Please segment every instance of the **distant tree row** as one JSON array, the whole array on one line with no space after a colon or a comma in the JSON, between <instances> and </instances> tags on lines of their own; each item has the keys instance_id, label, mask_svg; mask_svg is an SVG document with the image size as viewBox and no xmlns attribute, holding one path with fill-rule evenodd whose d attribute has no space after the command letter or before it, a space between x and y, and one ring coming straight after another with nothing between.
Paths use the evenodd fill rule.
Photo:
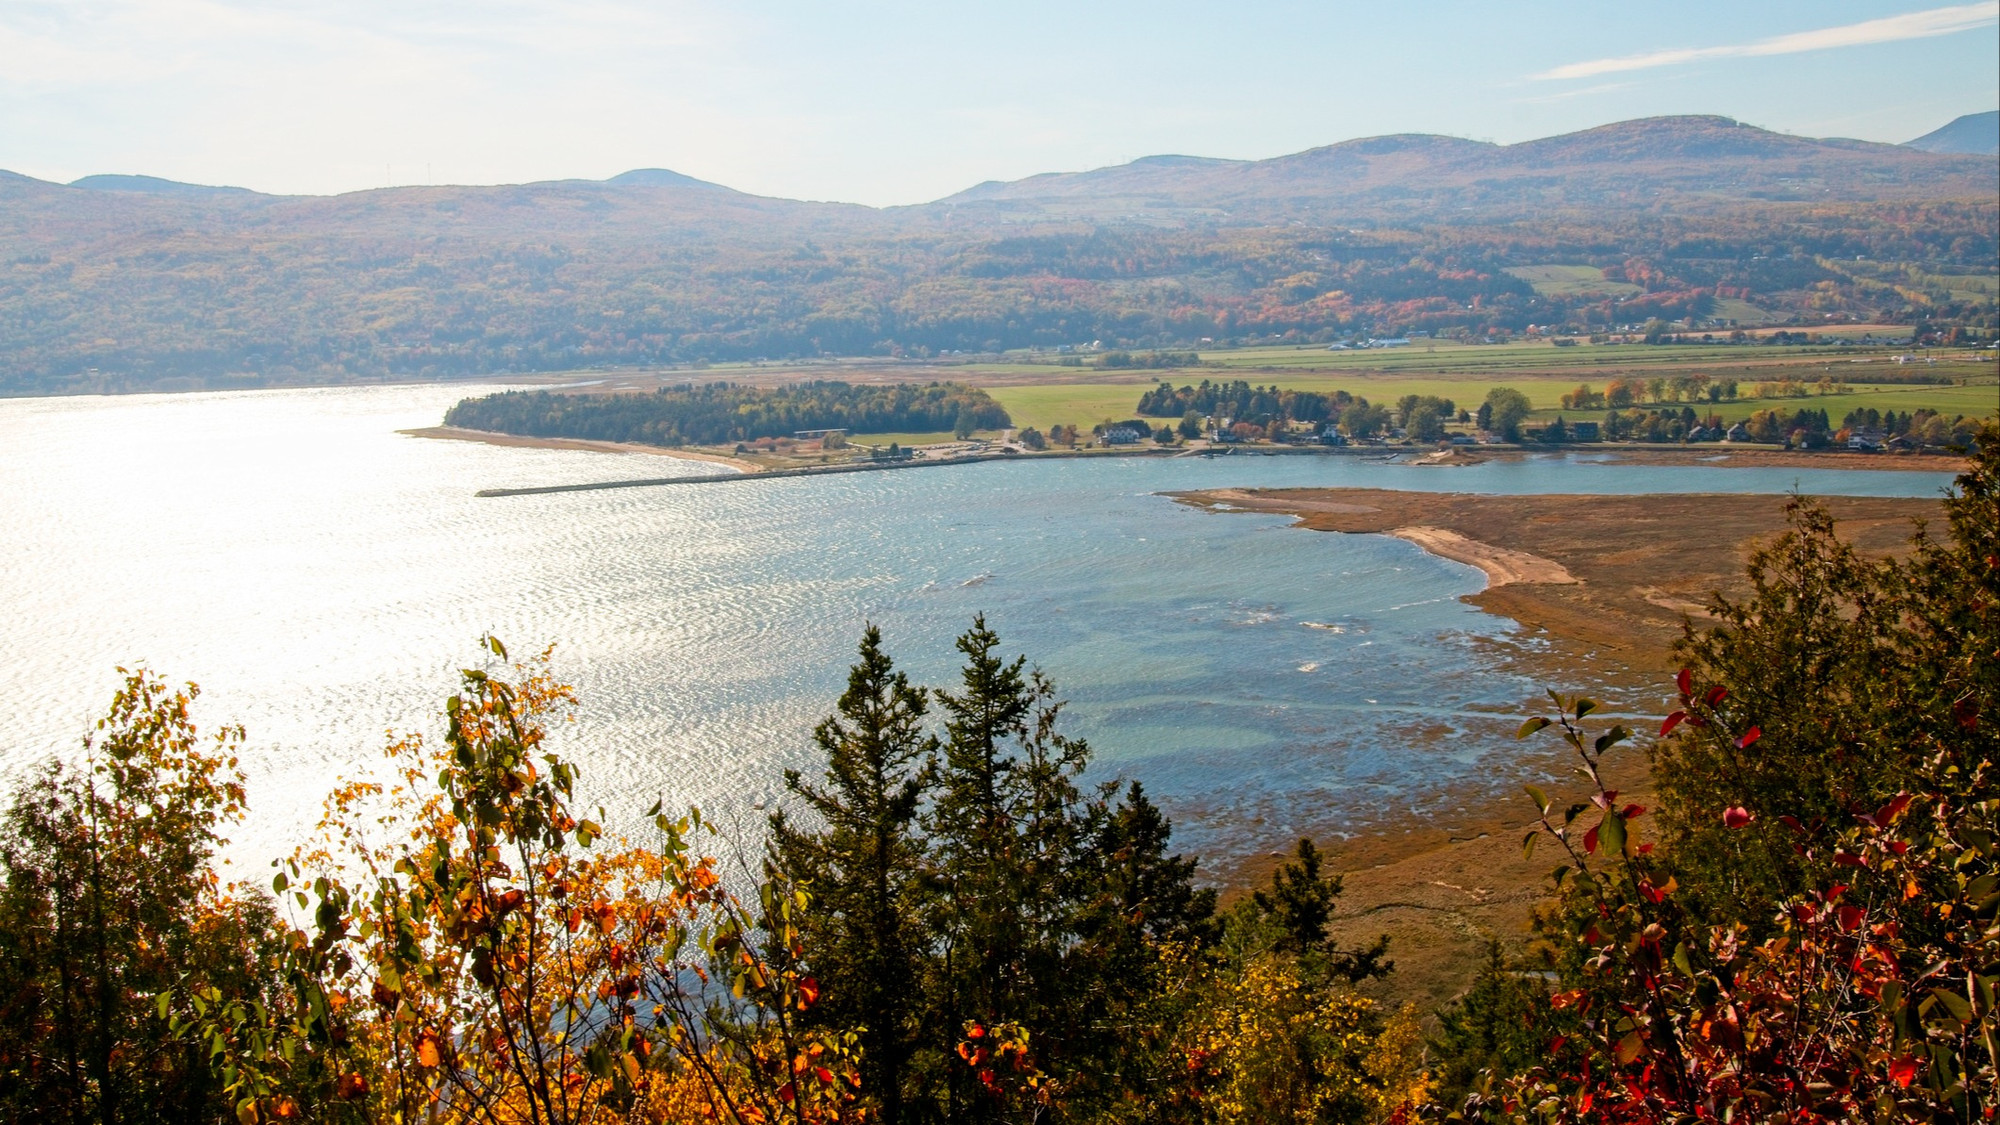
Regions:
<instances>
[{"instance_id":1,"label":"distant tree row","mask_svg":"<svg viewBox=\"0 0 2000 1125\"><path fill-rule=\"evenodd\" d=\"M446 412L446 425L520 435L645 443L666 446L736 442L792 435L801 431L836 429L855 434L999 429L1012 425L1006 410L982 390L955 383L854 385L838 382L813 382L765 388L719 383L673 387L649 394L580 394L539 391L515 391L463 400Z\"/></svg>"},{"instance_id":2,"label":"distant tree row","mask_svg":"<svg viewBox=\"0 0 2000 1125\"><path fill-rule=\"evenodd\" d=\"M1201 362L1200 354L1193 352L1156 351L1133 353L1120 350L1112 350L1098 355L1093 361L1092 366L1105 369L1160 369L1198 366Z\"/></svg>"},{"instance_id":3,"label":"distant tree row","mask_svg":"<svg viewBox=\"0 0 2000 1125\"><path fill-rule=\"evenodd\" d=\"M1629 408L1644 402L1709 402L1734 401L1738 395L1738 382L1732 379L1714 379L1702 372L1667 377L1616 379L1600 392L1586 383L1563 395L1559 403L1563 409Z\"/></svg>"},{"instance_id":4,"label":"distant tree row","mask_svg":"<svg viewBox=\"0 0 2000 1125\"><path fill-rule=\"evenodd\" d=\"M1142 395L1135 410L1143 416L1180 418L1189 413L1219 418L1226 417L1266 427L1273 419L1288 422L1319 423L1338 419L1340 412L1358 400L1344 390L1329 394L1251 385L1248 381L1216 382L1204 380L1197 386L1183 386L1177 389L1166 381Z\"/></svg>"}]
</instances>

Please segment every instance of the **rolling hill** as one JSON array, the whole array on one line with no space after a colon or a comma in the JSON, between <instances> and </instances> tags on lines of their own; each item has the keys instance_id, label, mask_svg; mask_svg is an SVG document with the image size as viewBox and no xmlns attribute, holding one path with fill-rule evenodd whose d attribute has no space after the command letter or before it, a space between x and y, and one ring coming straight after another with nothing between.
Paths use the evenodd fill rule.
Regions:
<instances>
[{"instance_id":1,"label":"rolling hill","mask_svg":"<svg viewBox=\"0 0 2000 1125\"><path fill-rule=\"evenodd\" d=\"M1378 136L1256 162L1159 155L1112 168L980 185L934 203L885 209L754 196L660 168L610 178L481 187L403 187L323 197L279 196L132 176L93 176L65 186L0 171L0 394L324 382L822 354L917 354L1102 340L1142 346L1290 333L1316 339L1338 331L1516 331L1529 323L1604 324L1762 306L1780 318L1806 309L1987 324L1992 311L1951 278L1990 274L2000 236L2000 173L1991 159L1852 141L1789 137L1714 117L1649 118L1506 147L1439 136ZM1509 269L1557 264L1607 282L1539 289ZM1861 256L1871 268L1831 267Z\"/></svg>"},{"instance_id":2,"label":"rolling hill","mask_svg":"<svg viewBox=\"0 0 2000 1125\"><path fill-rule=\"evenodd\" d=\"M1937 130L1906 143L1906 147L1933 153L1993 156L2000 155L2000 110L1963 115Z\"/></svg>"},{"instance_id":3,"label":"rolling hill","mask_svg":"<svg viewBox=\"0 0 2000 1125\"><path fill-rule=\"evenodd\" d=\"M1206 211L1248 219L1314 217L1331 220L1428 215L1444 218L1469 210L1481 216L1515 216L1558 206L1636 210L1704 208L1751 202L1864 202L1991 197L2000 191L2000 176L1992 164L1941 151L1916 157L1909 147L1778 134L1719 117L1669 117L1626 122L1508 146L1427 134L1364 138L1261 161L1213 161L1160 156L1082 173L1041 175L1009 183L986 183L941 201L939 205L980 205L1106 216L1148 207Z\"/></svg>"}]
</instances>

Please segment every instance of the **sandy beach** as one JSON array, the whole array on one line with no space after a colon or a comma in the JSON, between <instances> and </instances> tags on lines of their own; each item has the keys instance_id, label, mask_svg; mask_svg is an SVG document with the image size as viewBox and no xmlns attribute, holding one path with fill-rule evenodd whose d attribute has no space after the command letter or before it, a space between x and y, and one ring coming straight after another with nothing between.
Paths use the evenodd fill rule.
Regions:
<instances>
[{"instance_id":1,"label":"sandy beach","mask_svg":"<svg viewBox=\"0 0 2000 1125\"><path fill-rule=\"evenodd\" d=\"M1546 584L1574 584L1578 582L1561 564L1534 554L1495 546L1472 539L1446 528L1418 526L1390 529L1387 534L1416 544L1435 555L1477 567L1487 575L1489 588L1519 583Z\"/></svg>"},{"instance_id":2,"label":"sandy beach","mask_svg":"<svg viewBox=\"0 0 2000 1125\"><path fill-rule=\"evenodd\" d=\"M458 427L438 426L397 431L405 435L422 438L470 441L510 447L561 449L616 453L636 453L725 465L746 472L759 471L765 467L745 459L716 454L635 443L609 442L581 439L520 436Z\"/></svg>"}]
</instances>

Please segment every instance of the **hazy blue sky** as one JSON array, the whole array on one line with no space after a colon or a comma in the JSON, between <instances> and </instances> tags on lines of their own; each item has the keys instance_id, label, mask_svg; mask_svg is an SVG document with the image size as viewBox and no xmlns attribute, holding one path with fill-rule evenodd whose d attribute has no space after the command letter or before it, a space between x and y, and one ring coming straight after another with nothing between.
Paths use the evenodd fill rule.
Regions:
<instances>
[{"instance_id":1,"label":"hazy blue sky","mask_svg":"<svg viewBox=\"0 0 2000 1125\"><path fill-rule=\"evenodd\" d=\"M657 165L762 194L883 204L931 200L982 180L1099 166L1157 152L1262 158L1361 136L1416 130L1512 142L1650 114L1714 113L1789 132L1903 142L1963 114L2000 106L2000 0L1944 7L1879 0L1744 0L1323 3L1079 0L984 3L794 0L0 0L0 167L60 181L95 172L137 172L279 192L329 193L399 183L487 183L604 175Z\"/></svg>"}]
</instances>

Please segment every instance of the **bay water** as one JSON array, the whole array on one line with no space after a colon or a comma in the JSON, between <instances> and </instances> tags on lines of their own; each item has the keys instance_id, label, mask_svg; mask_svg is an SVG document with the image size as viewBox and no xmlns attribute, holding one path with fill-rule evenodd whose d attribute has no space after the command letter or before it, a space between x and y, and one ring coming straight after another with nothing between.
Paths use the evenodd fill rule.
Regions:
<instances>
[{"instance_id":1,"label":"bay water","mask_svg":"<svg viewBox=\"0 0 2000 1125\"><path fill-rule=\"evenodd\" d=\"M1513 785L1525 769L1508 731L1546 685L1517 658L1534 637L1457 599L1482 587L1481 573L1390 537L1309 533L1278 515L1197 511L1159 495L1173 489L1346 486L1495 493L1787 492L1936 496L1950 481L1941 473L1622 465L1560 455L1427 470L1342 457L1038 460L797 479L476 499L477 490L728 470L648 455L520 448L406 437L397 430L436 424L449 403L493 388L453 385L0 401L0 602L10 638L0 654L0 783L12 784L50 755L74 756L128 665L203 685L199 721L247 726L252 814L229 851L238 864L261 864L298 841L336 778L377 768L386 730L438 730L437 709L490 631L520 654L554 643L556 671L578 687L583 707L555 744L582 764L584 795L626 826L655 800L701 806L752 845L787 767L816 768L810 732L838 697L864 623L880 624L889 650L921 683L948 683L956 668L953 640L979 612L1069 699L1067 730L1092 742L1095 778L1137 778L1176 816L1180 845L1220 860L1274 847L1299 831L1348 832L1414 815L1449 819L1469 788Z\"/></svg>"}]
</instances>

